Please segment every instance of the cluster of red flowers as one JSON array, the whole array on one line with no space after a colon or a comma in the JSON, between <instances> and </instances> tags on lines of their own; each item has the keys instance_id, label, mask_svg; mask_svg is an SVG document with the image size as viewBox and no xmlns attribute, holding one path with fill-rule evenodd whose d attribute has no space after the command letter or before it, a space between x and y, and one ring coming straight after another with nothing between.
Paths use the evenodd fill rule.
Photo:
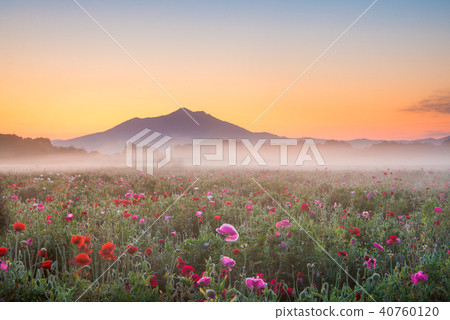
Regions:
<instances>
[{"instance_id":1,"label":"cluster of red flowers","mask_svg":"<svg viewBox=\"0 0 450 320\"><path fill-rule=\"evenodd\" d=\"M79 250L88 254L92 253L93 250L91 249L92 247L91 237L89 236L85 236L75 235L77 236L72 236L71 241L72 244L76 244Z\"/></svg>"}]
</instances>

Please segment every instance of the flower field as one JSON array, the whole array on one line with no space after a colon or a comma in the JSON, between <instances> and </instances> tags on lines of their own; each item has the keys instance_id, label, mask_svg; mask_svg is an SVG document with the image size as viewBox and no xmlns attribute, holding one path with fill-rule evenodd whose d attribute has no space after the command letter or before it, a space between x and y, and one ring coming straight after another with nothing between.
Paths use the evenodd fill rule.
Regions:
<instances>
[{"instance_id":1,"label":"flower field","mask_svg":"<svg viewBox=\"0 0 450 320\"><path fill-rule=\"evenodd\" d=\"M178 175L170 174L151 176L128 170L87 172L0 173L0 299L4 301L352 301L449 301L450 252L449 241L448 205L450 172L381 170L372 172L319 170L315 171L201 171Z\"/></svg>"}]
</instances>

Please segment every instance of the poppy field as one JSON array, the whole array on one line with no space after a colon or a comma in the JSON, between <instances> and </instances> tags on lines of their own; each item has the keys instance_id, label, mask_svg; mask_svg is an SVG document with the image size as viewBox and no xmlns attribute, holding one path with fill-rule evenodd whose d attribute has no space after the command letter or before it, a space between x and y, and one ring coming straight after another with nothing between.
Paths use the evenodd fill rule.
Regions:
<instances>
[{"instance_id":1,"label":"poppy field","mask_svg":"<svg viewBox=\"0 0 450 320\"><path fill-rule=\"evenodd\" d=\"M86 172L0 173L0 300L5 301L299 301L449 301L450 252L448 227L450 172L402 171L398 170L350 171L319 170L313 171L226 171L214 170L175 174L162 172L154 177L130 170L120 169Z\"/></svg>"}]
</instances>

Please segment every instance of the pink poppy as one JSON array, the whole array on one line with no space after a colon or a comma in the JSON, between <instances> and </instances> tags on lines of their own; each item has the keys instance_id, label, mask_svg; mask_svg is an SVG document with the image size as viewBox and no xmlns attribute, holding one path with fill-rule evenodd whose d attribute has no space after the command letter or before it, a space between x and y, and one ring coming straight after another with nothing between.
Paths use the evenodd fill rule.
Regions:
<instances>
[{"instance_id":1,"label":"pink poppy","mask_svg":"<svg viewBox=\"0 0 450 320\"><path fill-rule=\"evenodd\" d=\"M2 269L6 272L8 272L9 269L8 266L5 261L0 260L0 269Z\"/></svg>"},{"instance_id":2,"label":"pink poppy","mask_svg":"<svg viewBox=\"0 0 450 320\"><path fill-rule=\"evenodd\" d=\"M367 262L367 269L371 269L372 267L375 268L375 266L377 261L378 260L374 258L370 258Z\"/></svg>"},{"instance_id":3,"label":"pink poppy","mask_svg":"<svg viewBox=\"0 0 450 320\"><path fill-rule=\"evenodd\" d=\"M423 271L420 271L415 274L413 274L412 273L411 278L414 284L418 284L419 281L426 281L428 280L428 276L427 274L423 274Z\"/></svg>"},{"instance_id":4,"label":"pink poppy","mask_svg":"<svg viewBox=\"0 0 450 320\"><path fill-rule=\"evenodd\" d=\"M374 245L374 247L381 251L384 251L384 248L379 244L375 242Z\"/></svg>"},{"instance_id":5,"label":"pink poppy","mask_svg":"<svg viewBox=\"0 0 450 320\"><path fill-rule=\"evenodd\" d=\"M281 221L276 223L276 228L286 228L292 225L289 221L288 219Z\"/></svg>"},{"instance_id":6,"label":"pink poppy","mask_svg":"<svg viewBox=\"0 0 450 320\"><path fill-rule=\"evenodd\" d=\"M145 219L142 219L138 222L142 225L145 225L146 223Z\"/></svg>"},{"instance_id":7,"label":"pink poppy","mask_svg":"<svg viewBox=\"0 0 450 320\"><path fill-rule=\"evenodd\" d=\"M74 215L71 213L69 213L65 218L66 221L70 221L74 219Z\"/></svg>"},{"instance_id":8,"label":"pink poppy","mask_svg":"<svg viewBox=\"0 0 450 320\"><path fill-rule=\"evenodd\" d=\"M197 282L197 283L200 287L204 287L209 285L210 283L211 278L207 277L204 277L200 279Z\"/></svg>"},{"instance_id":9,"label":"pink poppy","mask_svg":"<svg viewBox=\"0 0 450 320\"><path fill-rule=\"evenodd\" d=\"M221 260L221 261L223 265L224 266L229 268L235 266L236 262L232 259L228 257L224 256Z\"/></svg>"},{"instance_id":10,"label":"pink poppy","mask_svg":"<svg viewBox=\"0 0 450 320\"><path fill-rule=\"evenodd\" d=\"M201 211L197 211L195 215L200 218L202 216L203 212Z\"/></svg>"},{"instance_id":11,"label":"pink poppy","mask_svg":"<svg viewBox=\"0 0 450 320\"><path fill-rule=\"evenodd\" d=\"M257 276L258 277L251 278L247 278L246 280L246 284L249 289L253 291L255 289L264 289L267 284L261 279Z\"/></svg>"},{"instance_id":12,"label":"pink poppy","mask_svg":"<svg viewBox=\"0 0 450 320\"><path fill-rule=\"evenodd\" d=\"M239 237L239 235L234 227L235 226L233 226L229 224L224 224L219 228L215 230L220 234L227 237L224 239L229 242L232 241L236 241Z\"/></svg>"}]
</instances>

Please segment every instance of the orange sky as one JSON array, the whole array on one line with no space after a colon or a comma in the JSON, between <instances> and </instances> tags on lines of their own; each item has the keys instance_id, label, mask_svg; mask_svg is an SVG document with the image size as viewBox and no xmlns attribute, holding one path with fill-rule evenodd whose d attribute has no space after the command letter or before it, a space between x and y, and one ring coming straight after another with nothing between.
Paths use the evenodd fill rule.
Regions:
<instances>
[{"instance_id":1,"label":"orange sky","mask_svg":"<svg viewBox=\"0 0 450 320\"><path fill-rule=\"evenodd\" d=\"M198 11L171 11L162 4L109 5L105 2L97 1L91 4L84 2L86 7L123 46L185 107L195 111L200 110L253 131L264 131L286 136L343 139L365 138L378 139L410 139L450 135L450 103L449 22L445 19L450 7L447 3L438 1L429 7L414 2L406 8L385 2L376 5L255 125L250 125L286 88L371 2L352 1L339 7L331 1L323 1L323 7L282 7L273 13L274 2L268 1L264 8L241 8L240 14L211 6ZM13 133L23 136L65 139L105 130L134 117L151 117L169 113L179 108L76 6L49 1L38 8L11 4L0 4L0 71L0 133ZM442 97L448 108L440 111L404 111L436 96ZM420 18L430 19L427 24L416 24Z\"/></svg>"}]
</instances>

